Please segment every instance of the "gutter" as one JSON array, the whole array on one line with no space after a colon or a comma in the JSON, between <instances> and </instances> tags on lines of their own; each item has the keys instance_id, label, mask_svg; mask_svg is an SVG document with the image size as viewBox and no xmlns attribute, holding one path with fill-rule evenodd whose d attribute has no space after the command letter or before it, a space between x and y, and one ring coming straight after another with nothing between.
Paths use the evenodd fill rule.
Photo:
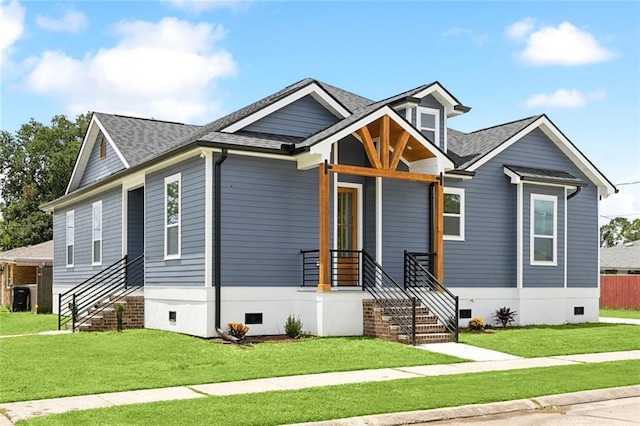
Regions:
<instances>
[{"instance_id":1,"label":"gutter","mask_svg":"<svg viewBox=\"0 0 640 426\"><path fill-rule=\"evenodd\" d=\"M227 148L223 148L221 155L215 163L215 201L214 214L215 218L214 227L215 238L214 245L215 258L214 259L214 275L215 297L215 328L219 330L221 321L221 227L221 167L228 156Z\"/></svg>"}]
</instances>

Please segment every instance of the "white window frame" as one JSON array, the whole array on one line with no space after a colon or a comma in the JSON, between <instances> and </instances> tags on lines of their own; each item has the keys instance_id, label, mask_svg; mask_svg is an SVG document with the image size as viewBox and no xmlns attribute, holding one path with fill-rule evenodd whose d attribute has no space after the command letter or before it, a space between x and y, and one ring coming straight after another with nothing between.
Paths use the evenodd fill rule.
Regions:
<instances>
[{"instance_id":1,"label":"white window frame","mask_svg":"<svg viewBox=\"0 0 640 426\"><path fill-rule=\"evenodd\" d=\"M75 260L75 247L74 243L75 235L75 216L74 209L66 212L65 233L65 252L66 264L67 268L73 267ZM70 262L69 255L69 247L71 247L72 253L72 258ZM70 220L72 225L70 228ZM69 233L71 228L71 234Z\"/></svg>"},{"instance_id":2,"label":"white window frame","mask_svg":"<svg viewBox=\"0 0 640 426\"><path fill-rule=\"evenodd\" d=\"M439 121L440 111L437 109L431 108L420 105L416 107L416 127L422 134L422 130L430 131L434 131L434 139L433 144L438 147L440 147L440 138L439 133L440 119ZM422 125L421 120L421 113L426 113L435 116L435 128L427 127Z\"/></svg>"},{"instance_id":3,"label":"white window frame","mask_svg":"<svg viewBox=\"0 0 640 426\"><path fill-rule=\"evenodd\" d=\"M557 196L553 196L549 195L532 193L530 196L530 211L529 215L530 229L530 265L541 266L557 266L558 253L557 252L557 243L558 237L557 233L558 221L557 200ZM551 201L553 204L553 236L541 235L535 235L535 200L544 201ZM535 238L553 238L553 259L550 261L542 261L534 259Z\"/></svg>"},{"instance_id":4,"label":"white window frame","mask_svg":"<svg viewBox=\"0 0 640 426\"><path fill-rule=\"evenodd\" d=\"M92 250L92 266L98 266L102 265L103 253L103 237L102 239L103 231L103 219L102 200L92 203L92 226L91 230ZM96 238L95 231L96 224L95 222L96 214L96 210L99 210L100 220L99 238ZM100 256L98 260L96 260L95 255L95 244L96 240L100 242Z\"/></svg>"},{"instance_id":5,"label":"white window frame","mask_svg":"<svg viewBox=\"0 0 640 426\"><path fill-rule=\"evenodd\" d=\"M163 212L164 220L164 260L181 259L181 218L182 208L181 203L182 199L181 188L181 172L164 178L164 208ZM167 190L168 185L175 182L178 182L178 219L177 224L168 225L167 208L168 195ZM168 253L168 231L169 227L178 227L178 249L177 253L171 254Z\"/></svg>"},{"instance_id":6,"label":"white window frame","mask_svg":"<svg viewBox=\"0 0 640 426\"><path fill-rule=\"evenodd\" d=\"M445 187L443 190L443 194L452 194L460 196L460 214L448 213L444 213L444 198L443 201L443 217L458 217L460 220L460 235L450 235L444 234L444 228L443 231L443 239L451 241L465 241L465 190L462 188Z\"/></svg>"}]
</instances>

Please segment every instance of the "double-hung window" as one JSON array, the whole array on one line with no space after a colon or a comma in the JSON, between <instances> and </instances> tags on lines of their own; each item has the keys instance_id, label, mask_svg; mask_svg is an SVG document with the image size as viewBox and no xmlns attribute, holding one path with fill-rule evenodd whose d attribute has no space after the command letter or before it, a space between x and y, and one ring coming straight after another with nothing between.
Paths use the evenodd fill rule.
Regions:
<instances>
[{"instance_id":1,"label":"double-hung window","mask_svg":"<svg viewBox=\"0 0 640 426\"><path fill-rule=\"evenodd\" d=\"M443 217L444 229L443 236L445 240L454 240L463 241L465 237L465 204L464 189L456 188L444 188L444 219Z\"/></svg>"},{"instance_id":2,"label":"double-hung window","mask_svg":"<svg viewBox=\"0 0 640 426\"><path fill-rule=\"evenodd\" d=\"M165 259L175 259L180 258L181 238L181 174L176 174L165 178L164 184L165 208Z\"/></svg>"},{"instance_id":3,"label":"double-hung window","mask_svg":"<svg viewBox=\"0 0 640 426\"><path fill-rule=\"evenodd\" d=\"M439 133L439 110L436 109L419 106L417 108L416 126L424 136L436 146L440 146Z\"/></svg>"},{"instance_id":4,"label":"double-hung window","mask_svg":"<svg viewBox=\"0 0 640 426\"><path fill-rule=\"evenodd\" d=\"M557 259L557 197L553 196L537 194L531 194L530 246L530 261L531 265L556 265Z\"/></svg>"},{"instance_id":5,"label":"double-hung window","mask_svg":"<svg viewBox=\"0 0 640 426\"><path fill-rule=\"evenodd\" d=\"M102 262L102 201L98 201L92 204L92 265L100 265Z\"/></svg>"},{"instance_id":6,"label":"double-hung window","mask_svg":"<svg viewBox=\"0 0 640 426\"><path fill-rule=\"evenodd\" d=\"M73 267L74 263L74 211L73 210L66 212L66 263L67 267Z\"/></svg>"}]
</instances>

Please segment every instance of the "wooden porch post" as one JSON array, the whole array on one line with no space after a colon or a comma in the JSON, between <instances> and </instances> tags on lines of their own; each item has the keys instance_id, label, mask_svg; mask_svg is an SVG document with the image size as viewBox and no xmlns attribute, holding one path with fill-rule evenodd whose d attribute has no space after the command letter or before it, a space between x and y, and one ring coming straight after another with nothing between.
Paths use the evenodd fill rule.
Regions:
<instances>
[{"instance_id":1,"label":"wooden porch post","mask_svg":"<svg viewBox=\"0 0 640 426\"><path fill-rule=\"evenodd\" d=\"M432 247L434 248L435 254L433 271L435 278L442 283L444 277L443 270L443 257L444 253L443 230L444 197L442 176L440 182L435 184L434 199L434 217L432 233L433 243Z\"/></svg>"},{"instance_id":2,"label":"wooden porch post","mask_svg":"<svg viewBox=\"0 0 640 426\"><path fill-rule=\"evenodd\" d=\"M329 239L329 204L330 192L329 185L330 179L326 161L318 166L319 173L319 281L317 287L317 291L325 292L331 290L329 268L330 264Z\"/></svg>"}]
</instances>

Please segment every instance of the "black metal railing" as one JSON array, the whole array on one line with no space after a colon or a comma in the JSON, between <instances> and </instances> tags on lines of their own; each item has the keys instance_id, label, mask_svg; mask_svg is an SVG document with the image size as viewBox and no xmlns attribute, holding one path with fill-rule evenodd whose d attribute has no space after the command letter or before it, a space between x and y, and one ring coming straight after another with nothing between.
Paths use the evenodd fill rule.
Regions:
<instances>
[{"instance_id":1,"label":"black metal railing","mask_svg":"<svg viewBox=\"0 0 640 426\"><path fill-rule=\"evenodd\" d=\"M361 277L362 271L362 257L363 251L355 250L332 250L330 252L330 259L329 284L332 286L358 287L362 286L362 281ZM302 286L317 286L319 278L319 250L301 250L302 258Z\"/></svg>"},{"instance_id":2,"label":"black metal railing","mask_svg":"<svg viewBox=\"0 0 640 426\"><path fill-rule=\"evenodd\" d=\"M58 330L70 322L72 330L76 331L77 327L89 321L92 317L111 305L144 285L144 256L140 255L129 262L126 256L90 278L64 293L58 295ZM105 304L108 300L111 303Z\"/></svg>"},{"instance_id":3,"label":"black metal railing","mask_svg":"<svg viewBox=\"0 0 640 426\"><path fill-rule=\"evenodd\" d=\"M455 342L458 342L458 297L449 291L443 284L439 282L423 264L420 260L424 260L424 254L414 253L404 251L404 288L411 296L416 298L434 314L445 328L447 332L453 335Z\"/></svg>"}]
</instances>

